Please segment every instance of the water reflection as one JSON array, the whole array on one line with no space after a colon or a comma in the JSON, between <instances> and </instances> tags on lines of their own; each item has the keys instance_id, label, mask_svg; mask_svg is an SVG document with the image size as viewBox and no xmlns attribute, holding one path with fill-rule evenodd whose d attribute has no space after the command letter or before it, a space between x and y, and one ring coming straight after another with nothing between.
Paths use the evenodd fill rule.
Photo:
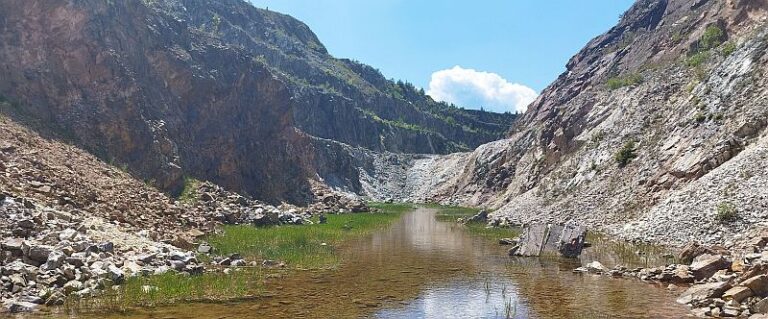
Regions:
<instances>
[{"instance_id":1,"label":"water reflection","mask_svg":"<svg viewBox=\"0 0 768 319\"><path fill-rule=\"evenodd\" d=\"M573 274L571 270L579 266L579 260L536 258L508 258L504 248L489 243L487 239L470 236L462 226L436 221L434 209L419 209L406 215L392 226L342 249L343 263L338 270L287 272L280 278L271 278L266 281L267 296L254 301L220 304L189 304L153 309L143 309L127 315L112 316L116 318L425 318L676 318L684 316L687 311L673 303L674 298L664 289L632 280L623 280Z\"/></svg>"}]
</instances>

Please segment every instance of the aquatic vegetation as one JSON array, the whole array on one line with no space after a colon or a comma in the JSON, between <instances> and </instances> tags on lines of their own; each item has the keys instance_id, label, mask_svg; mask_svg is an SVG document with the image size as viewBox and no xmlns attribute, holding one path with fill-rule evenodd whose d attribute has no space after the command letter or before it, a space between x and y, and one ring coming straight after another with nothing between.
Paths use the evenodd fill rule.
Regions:
<instances>
[{"instance_id":1,"label":"aquatic vegetation","mask_svg":"<svg viewBox=\"0 0 768 319\"><path fill-rule=\"evenodd\" d=\"M597 259L603 259L600 261L610 265L621 265L627 267L654 267L668 264L676 262L674 252L668 248L663 246L640 243L632 243L625 241L612 239L600 233L590 232L587 237L587 241L592 244L591 248L585 250L584 254L594 255L593 257Z\"/></svg>"},{"instance_id":2,"label":"aquatic vegetation","mask_svg":"<svg viewBox=\"0 0 768 319\"><path fill-rule=\"evenodd\" d=\"M181 302L221 301L247 298L257 296L262 292L264 275L260 269L240 269L226 273L219 272L193 276L185 276L174 273L167 273L153 276L129 278L123 285L114 287L105 295L92 299L69 299L64 307L71 311L85 312L92 308L98 311L119 312L129 311L132 307L153 307Z\"/></svg>"}]
</instances>

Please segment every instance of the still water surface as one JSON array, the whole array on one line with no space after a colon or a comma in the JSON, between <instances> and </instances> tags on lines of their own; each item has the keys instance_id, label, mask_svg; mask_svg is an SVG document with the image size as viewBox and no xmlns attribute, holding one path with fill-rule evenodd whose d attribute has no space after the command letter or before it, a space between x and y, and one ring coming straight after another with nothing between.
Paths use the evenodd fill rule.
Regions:
<instances>
[{"instance_id":1,"label":"still water surface","mask_svg":"<svg viewBox=\"0 0 768 319\"><path fill-rule=\"evenodd\" d=\"M347 246L343 251L343 264L336 270L290 272L283 277L266 280L266 297L251 301L216 304L186 304L146 310L114 316L114 318L396 318L678 318L686 317L687 309L674 303L676 292L669 292L663 287L632 280L618 279L572 273L572 269L595 259L611 261L616 258L607 254L586 253L581 261L552 258L511 258L506 256L506 248L490 244L487 238L472 236L460 225L436 221L435 210L422 208L406 214L391 227Z\"/></svg>"}]
</instances>

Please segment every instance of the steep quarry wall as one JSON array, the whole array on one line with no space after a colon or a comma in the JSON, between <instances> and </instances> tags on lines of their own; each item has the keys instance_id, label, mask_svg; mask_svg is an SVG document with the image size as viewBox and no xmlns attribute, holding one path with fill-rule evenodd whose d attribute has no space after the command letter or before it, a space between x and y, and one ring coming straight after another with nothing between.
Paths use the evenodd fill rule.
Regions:
<instances>
[{"instance_id":1,"label":"steep quarry wall","mask_svg":"<svg viewBox=\"0 0 768 319\"><path fill-rule=\"evenodd\" d=\"M761 161L764 152L768 107L768 29L765 22L768 3L751 1L722 1L645 0L637 2L609 32L594 39L568 63L567 70L530 106L528 111L516 124L507 139L487 144L470 153L410 159L410 166L395 175L397 183L366 177L373 186L366 194L379 199L391 192L396 199L485 206L496 209L493 218L514 223L576 221L616 233L630 239L642 239L680 245L692 240L725 243L734 241L734 235L750 228L763 227L768 214L766 193L759 185L767 172ZM390 191L390 185L405 185L401 193Z\"/></svg>"}]
</instances>

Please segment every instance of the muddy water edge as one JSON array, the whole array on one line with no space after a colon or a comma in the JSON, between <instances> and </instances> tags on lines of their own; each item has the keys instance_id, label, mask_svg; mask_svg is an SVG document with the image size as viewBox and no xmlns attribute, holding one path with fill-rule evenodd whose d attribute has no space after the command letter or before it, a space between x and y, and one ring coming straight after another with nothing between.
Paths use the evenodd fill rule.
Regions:
<instances>
[{"instance_id":1,"label":"muddy water edge","mask_svg":"<svg viewBox=\"0 0 768 319\"><path fill-rule=\"evenodd\" d=\"M436 220L437 209L420 208L406 214L392 226L351 243L341 252L343 263L335 270L289 271L266 277L264 292L258 299L223 303L192 303L137 310L116 314L80 315L81 318L367 318L678 318L686 316L688 310L674 303L676 293L667 291L664 287L634 280L575 274L571 270L596 259L611 264L622 258L599 242L578 260L555 258L515 258L506 256L506 248L496 245L487 238L470 234L464 226Z\"/></svg>"}]
</instances>

